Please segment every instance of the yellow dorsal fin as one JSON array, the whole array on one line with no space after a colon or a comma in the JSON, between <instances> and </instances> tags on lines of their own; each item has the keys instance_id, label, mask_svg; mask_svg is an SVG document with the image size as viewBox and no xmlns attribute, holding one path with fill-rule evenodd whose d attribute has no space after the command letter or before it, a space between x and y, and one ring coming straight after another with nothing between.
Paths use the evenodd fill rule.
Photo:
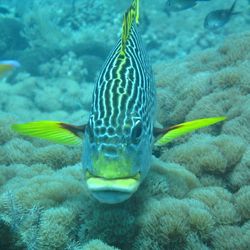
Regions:
<instances>
[{"instance_id":1,"label":"yellow dorsal fin","mask_svg":"<svg viewBox=\"0 0 250 250\"><path fill-rule=\"evenodd\" d=\"M197 129L212 125L226 119L226 117L212 117L210 118L205 118L187 122L176 125L166 129L161 130L166 132L165 133L165 134L156 141L155 145L157 146L161 146L166 144L174 139L193 131L197 130Z\"/></svg>"},{"instance_id":2,"label":"yellow dorsal fin","mask_svg":"<svg viewBox=\"0 0 250 250\"><path fill-rule=\"evenodd\" d=\"M76 145L81 143L82 142L80 134L84 133L85 126L76 126L56 121L33 121L35 122L31 122L20 124L14 124L12 125L12 129L19 134L38 138L47 140L56 143L68 145Z\"/></svg>"},{"instance_id":3,"label":"yellow dorsal fin","mask_svg":"<svg viewBox=\"0 0 250 250\"><path fill-rule=\"evenodd\" d=\"M121 45L121 49L120 54L123 55L125 54L126 44L127 41L129 37L132 25L135 20L136 24L140 23L139 22L139 0L133 0L132 4L131 5L124 15L122 27Z\"/></svg>"}]
</instances>

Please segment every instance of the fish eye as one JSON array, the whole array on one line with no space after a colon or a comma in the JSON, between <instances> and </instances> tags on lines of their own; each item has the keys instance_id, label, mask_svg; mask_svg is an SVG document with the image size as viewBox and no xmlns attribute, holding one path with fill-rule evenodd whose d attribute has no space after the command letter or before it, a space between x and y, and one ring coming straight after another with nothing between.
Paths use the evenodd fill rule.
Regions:
<instances>
[{"instance_id":1,"label":"fish eye","mask_svg":"<svg viewBox=\"0 0 250 250\"><path fill-rule=\"evenodd\" d=\"M135 123L134 127L132 129L131 137L132 141L134 144L138 144L142 134L143 129L141 120L137 120Z\"/></svg>"}]
</instances>

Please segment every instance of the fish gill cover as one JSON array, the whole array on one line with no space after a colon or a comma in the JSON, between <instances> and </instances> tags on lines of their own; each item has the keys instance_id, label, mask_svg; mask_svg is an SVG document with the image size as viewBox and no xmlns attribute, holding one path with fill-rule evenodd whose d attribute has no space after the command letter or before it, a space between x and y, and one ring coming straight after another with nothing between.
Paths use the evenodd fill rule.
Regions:
<instances>
[{"instance_id":1,"label":"fish gill cover","mask_svg":"<svg viewBox=\"0 0 250 250\"><path fill-rule=\"evenodd\" d=\"M104 205L91 198L84 184L81 162L82 146L63 146L36 139L19 136L11 130L11 124L36 120L51 119L77 124L86 123L90 111L93 86L102 64L119 37L123 13L130 6L130 1L59 1L13 1L1 1L0 16L0 61L17 60L21 66L1 75L0 88L0 249L208 249L248 249L250 242L250 98L250 35L248 28L250 18L248 1L237 1L235 11L241 13L231 17L225 25L215 30L204 29L203 25L205 18L210 12L230 8L234 1L197 1L194 6L177 11L166 10L166 1L160 1L157 5L149 0L141 0L140 32L152 63L157 89L157 110L156 123L158 127L165 127L205 117L228 116L226 121L178 139L163 147L154 149L153 154L161 161L155 161L147 177L138 190L129 200L117 205Z\"/></svg>"}]
</instances>

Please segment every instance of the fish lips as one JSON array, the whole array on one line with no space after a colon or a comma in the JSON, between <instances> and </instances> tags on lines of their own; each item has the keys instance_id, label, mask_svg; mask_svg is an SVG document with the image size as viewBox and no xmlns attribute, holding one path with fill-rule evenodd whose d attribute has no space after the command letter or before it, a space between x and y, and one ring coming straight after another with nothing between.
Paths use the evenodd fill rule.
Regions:
<instances>
[{"instance_id":1,"label":"fish lips","mask_svg":"<svg viewBox=\"0 0 250 250\"><path fill-rule=\"evenodd\" d=\"M113 179L108 179L91 175L88 171L86 174L86 184L88 189L91 193L98 201L102 203L113 204L120 203L130 198L132 195L138 188L140 184L140 175L139 173L134 176L130 177Z\"/></svg>"}]
</instances>

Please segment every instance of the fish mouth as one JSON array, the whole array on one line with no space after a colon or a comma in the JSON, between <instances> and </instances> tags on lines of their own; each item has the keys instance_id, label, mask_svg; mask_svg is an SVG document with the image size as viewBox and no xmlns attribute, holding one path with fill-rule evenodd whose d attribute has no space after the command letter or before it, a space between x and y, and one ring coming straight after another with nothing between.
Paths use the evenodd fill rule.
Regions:
<instances>
[{"instance_id":1,"label":"fish mouth","mask_svg":"<svg viewBox=\"0 0 250 250\"><path fill-rule=\"evenodd\" d=\"M103 203L113 204L122 202L126 200L132 196L132 195L137 189L140 183L140 175L139 173L133 176L124 178L109 179L97 176L92 175L91 173L87 172L86 175L86 181L87 187L94 197L99 201Z\"/></svg>"}]
</instances>

